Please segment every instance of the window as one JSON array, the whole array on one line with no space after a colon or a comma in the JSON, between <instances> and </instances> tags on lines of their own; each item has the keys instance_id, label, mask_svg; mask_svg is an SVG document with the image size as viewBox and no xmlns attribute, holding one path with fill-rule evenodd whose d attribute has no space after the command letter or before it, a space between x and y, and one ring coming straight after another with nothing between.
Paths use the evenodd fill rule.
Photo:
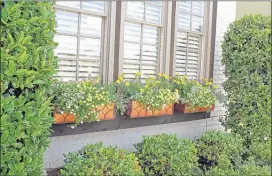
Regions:
<instances>
[{"instance_id":1,"label":"window","mask_svg":"<svg viewBox=\"0 0 272 176\"><path fill-rule=\"evenodd\" d=\"M175 53L175 63L174 65L175 73L181 75L187 75L193 79L199 79L201 72L201 63L205 54L204 53L204 42L206 35L205 25L204 23L206 19L204 18L206 12L204 7L208 5L202 1L181 1L176 3L176 35L175 39L176 44Z\"/></svg>"},{"instance_id":2,"label":"window","mask_svg":"<svg viewBox=\"0 0 272 176\"><path fill-rule=\"evenodd\" d=\"M106 26L108 19L109 7L109 2L99 1L56 1L56 15L57 25L55 39L59 44L54 53L59 57L58 65L59 67L56 77L63 81L74 80L81 80L99 76L99 77L103 77L103 69L106 62L107 55L104 51L107 46L107 34L108 32Z\"/></svg>"},{"instance_id":3,"label":"window","mask_svg":"<svg viewBox=\"0 0 272 176\"><path fill-rule=\"evenodd\" d=\"M139 1L129 2L123 4L126 6L126 15L124 21L123 56L122 73L125 73L127 79L134 78L136 73L140 71L142 74L142 79L150 75L154 75L158 72L160 61L160 50L161 46L163 25L162 26L163 8L163 3L160 1L151 1L145 2Z\"/></svg>"}]
</instances>

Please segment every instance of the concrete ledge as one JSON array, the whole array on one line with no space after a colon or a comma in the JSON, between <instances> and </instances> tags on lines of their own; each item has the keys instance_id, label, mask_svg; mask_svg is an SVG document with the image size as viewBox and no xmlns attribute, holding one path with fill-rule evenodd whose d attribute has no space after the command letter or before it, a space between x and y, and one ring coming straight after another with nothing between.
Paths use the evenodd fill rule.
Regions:
<instances>
[{"instance_id":1,"label":"concrete ledge","mask_svg":"<svg viewBox=\"0 0 272 176\"><path fill-rule=\"evenodd\" d=\"M51 136L53 137L58 136L72 135L96 132L115 130L122 129L133 128L138 127L149 126L165 124L183 122L198 120L208 118L210 118L210 113L194 113L190 114L176 113L172 114L174 115L168 116L149 117L145 118L131 119L129 117L125 116L117 115L114 120L104 121L95 122L82 124L75 128L76 129L72 129L67 125L69 124L54 124L52 127L53 132Z\"/></svg>"}]
</instances>

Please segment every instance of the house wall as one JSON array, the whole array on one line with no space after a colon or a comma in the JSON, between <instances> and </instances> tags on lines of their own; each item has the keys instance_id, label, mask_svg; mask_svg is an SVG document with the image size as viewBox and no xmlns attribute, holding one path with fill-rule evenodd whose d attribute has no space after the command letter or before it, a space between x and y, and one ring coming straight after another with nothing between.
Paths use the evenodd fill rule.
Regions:
<instances>
[{"instance_id":1,"label":"house wall","mask_svg":"<svg viewBox=\"0 0 272 176\"><path fill-rule=\"evenodd\" d=\"M239 19L245 15L252 14L256 14L260 13L266 15L271 15L271 2L267 1L253 1L255 2L249 1L238 1L240 2L236 2L237 9L236 12L236 19Z\"/></svg>"},{"instance_id":2,"label":"house wall","mask_svg":"<svg viewBox=\"0 0 272 176\"><path fill-rule=\"evenodd\" d=\"M51 142L49 147L44 155L44 164L45 168L55 168L63 166L63 154L66 153L78 150L79 149L86 144L91 143L102 142L106 145L115 145L121 148L126 149L132 151L134 150L133 144L141 141L142 135L151 135L155 134L168 133L170 134L175 133L180 138L188 138L195 139L199 137L202 133L208 130L222 130L223 128L219 122L219 118L224 116L225 112L223 105L216 103L215 111L211 114L212 118L185 122L173 123L150 126L131 128L100 132L71 135L63 136L51 137ZM226 31L229 24L235 20L236 10L236 2L223 2L219 1L217 9L217 18L215 40L214 69L213 71L214 83L219 85L221 89L221 85L225 79L223 72L224 68L221 64L220 60L222 52L220 47L223 36Z\"/></svg>"}]
</instances>

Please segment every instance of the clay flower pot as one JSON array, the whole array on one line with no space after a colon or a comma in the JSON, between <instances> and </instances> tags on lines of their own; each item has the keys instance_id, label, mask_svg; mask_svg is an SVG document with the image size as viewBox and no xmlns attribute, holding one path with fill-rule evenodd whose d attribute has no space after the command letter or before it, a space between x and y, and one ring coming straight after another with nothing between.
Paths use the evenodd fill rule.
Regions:
<instances>
[{"instance_id":1,"label":"clay flower pot","mask_svg":"<svg viewBox=\"0 0 272 176\"><path fill-rule=\"evenodd\" d=\"M133 101L129 102L127 110L125 114L131 118L140 118L156 116L172 115L173 113L173 104L169 104L165 106L165 107L160 110L151 111L146 109L142 104L136 101Z\"/></svg>"},{"instance_id":2,"label":"clay flower pot","mask_svg":"<svg viewBox=\"0 0 272 176\"><path fill-rule=\"evenodd\" d=\"M214 109L214 105L213 105L210 107L197 107L193 109L192 108L191 110L189 105L185 103L181 104L182 103L176 103L175 106L175 108L174 108L176 112L181 112L186 114L187 113L193 113L202 112L213 111Z\"/></svg>"},{"instance_id":3,"label":"clay flower pot","mask_svg":"<svg viewBox=\"0 0 272 176\"><path fill-rule=\"evenodd\" d=\"M103 106L98 106L96 109L97 112L98 110L98 119L102 121L103 120L113 120L114 118L114 103L110 103ZM75 123L75 116L72 114L66 113L62 113L64 114L54 112L53 115L55 119L55 124L71 123Z\"/></svg>"}]
</instances>

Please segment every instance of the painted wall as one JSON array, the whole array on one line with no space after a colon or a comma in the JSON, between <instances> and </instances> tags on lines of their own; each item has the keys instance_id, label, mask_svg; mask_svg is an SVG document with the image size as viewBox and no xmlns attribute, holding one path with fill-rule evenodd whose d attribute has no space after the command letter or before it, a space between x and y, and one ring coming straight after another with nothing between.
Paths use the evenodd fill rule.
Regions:
<instances>
[{"instance_id":1,"label":"painted wall","mask_svg":"<svg viewBox=\"0 0 272 176\"><path fill-rule=\"evenodd\" d=\"M265 1L239 1L241 2L236 2L236 7L237 5L236 12L236 19L238 19L244 16L245 15L252 14L256 14L260 13L266 15L271 15L271 2Z\"/></svg>"}]
</instances>

